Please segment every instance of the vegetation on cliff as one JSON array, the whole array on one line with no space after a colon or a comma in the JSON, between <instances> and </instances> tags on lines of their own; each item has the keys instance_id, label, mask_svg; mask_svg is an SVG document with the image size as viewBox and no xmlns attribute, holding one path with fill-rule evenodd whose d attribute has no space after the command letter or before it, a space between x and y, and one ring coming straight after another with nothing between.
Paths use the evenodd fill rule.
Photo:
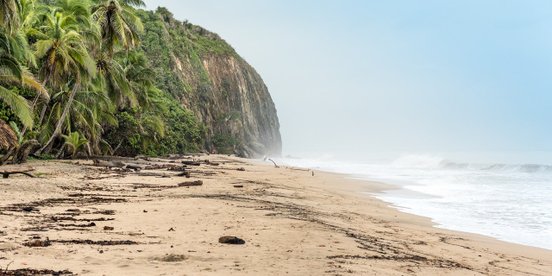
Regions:
<instances>
[{"instance_id":1,"label":"vegetation on cliff","mask_svg":"<svg viewBox=\"0 0 552 276\"><path fill-rule=\"evenodd\" d=\"M37 153L60 157L72 157L82 154L94 155L113 154L129 156L140 154L157 155L195 151L203 149L225 153L238 153L245 156L267 151L263 144L275 144L278 152L280 140L276 112L267 90L257 73L237 55L233 48L213 33L192 24L175 20L167 9L161 8L154 12L137 9L145 4L140 0L7 0L0 3L0 120L7 122L17 135L17 145L37 145Z\"/></svg>"},{"instance_id":2,"label":"vegetation on cliff","mask_svg":"<svg viewBox=\"0 0 552 276\"><path fill-rule=\"evenodd\" d=\"M243 59L239 56L233 48L216 34L185 21L177 21L166 8L158 8L157 11L139 11L138 14L144 25L144 32L142 38L142 49L150 61L158 79L157 84L160 89L168 93L193 113L204 126L204 148L212 152L225 153L236 153L241 156L250 157L281 153L281 142L278 119L275 107L267 88L259 74Z\"/></svg>"}]
</instances>

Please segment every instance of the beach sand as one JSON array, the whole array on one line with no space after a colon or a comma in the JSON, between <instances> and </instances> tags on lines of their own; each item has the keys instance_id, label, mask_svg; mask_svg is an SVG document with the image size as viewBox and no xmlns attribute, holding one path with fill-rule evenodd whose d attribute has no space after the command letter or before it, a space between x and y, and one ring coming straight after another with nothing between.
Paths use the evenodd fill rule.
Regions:
<instances>
[{"instance_id":1,"label":"beach sand","mask_svg":"<svg viewBox=\"0 0 552 276\"><path fill-rule=\"evenodd\" d=\"M272 165L233 157L212 155L195 158L212 162L189 167L191 178L176 175L180 172L167 170L168 166L182 167L181 160L157 159L123 161L153 166L139 172L129 172L90 166L92 161L33 161L25 165L33 167L38 178L15 176L0 181L0 275L46 275L60 272L87 275L357 275L552 275L552 251L502 242L488 237L434 228L429 219L402 213L366 193L386 189L386 184L353 180L341 175L284 167L276 168ZM245 244L219 244L221 236L236 236L244 240ZM202 186L178 187L179 183L202 180Z\"/></svg>"}]
</instances>

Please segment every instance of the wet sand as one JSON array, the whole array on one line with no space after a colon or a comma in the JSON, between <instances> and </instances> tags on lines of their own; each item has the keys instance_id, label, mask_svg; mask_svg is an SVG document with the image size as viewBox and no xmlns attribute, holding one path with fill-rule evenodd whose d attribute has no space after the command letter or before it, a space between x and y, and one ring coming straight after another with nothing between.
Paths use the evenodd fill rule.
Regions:
<instances>
[{"instance_id":1,"label":"wet sand","mask_svg":"<svg viewBox=\"0 0 552 276\"><path fill-rule=\"evenodd\" d=\"M197 157L201 166L186 166L191 178L184 177L182 159L121 160L143 168L140 172L91 166L93 161L34 161L24 165L34 167L37 179L19 175L0 181L0 275L295 275L552 275L552 251L512 244L482 236L434 228L429 219L403 213L362 192L374 192L386 188L386 184L348 179L344 176L285 167L276 168L272 165L226 156L213 155ZM221 236L235 236L244 240L246 244L227 244L218 242Z\"/></svg>"}]
</instances>

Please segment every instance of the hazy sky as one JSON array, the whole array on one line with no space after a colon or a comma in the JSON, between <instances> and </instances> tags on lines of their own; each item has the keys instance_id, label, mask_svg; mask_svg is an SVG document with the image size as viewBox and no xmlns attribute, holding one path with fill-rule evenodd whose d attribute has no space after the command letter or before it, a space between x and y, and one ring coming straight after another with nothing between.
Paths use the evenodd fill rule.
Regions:
<instances>
[{"instance_id":1,"label":"hazy sky","mask_svg":"<svg viewBox=\"0 0 552 276\"><path fill-rule=\"evenodd\" d=\"M552 1L498 0L427 1L309 0L296 1L286 0L182 0L176 1L146 0L149 9L155 9L158 5L168 7L178 19L185 19L218 33L236 49L263 77L275 101L280 119L285 153L296 154L311 152L321 153L383 151L435 152L442 151L509 151L552 150Z\"/></svg>"}]
</instances>

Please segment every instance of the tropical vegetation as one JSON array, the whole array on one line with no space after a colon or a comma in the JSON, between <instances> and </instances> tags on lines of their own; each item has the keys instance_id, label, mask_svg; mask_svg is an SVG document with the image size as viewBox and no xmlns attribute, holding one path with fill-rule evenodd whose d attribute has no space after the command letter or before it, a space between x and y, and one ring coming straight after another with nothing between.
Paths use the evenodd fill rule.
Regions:
<instances>
[{"instance_id":1,"label":"tropical vegetation","mask_svg":"<svg viewBox=\"0 0 552 276\"><path fill-rule=\"evenodd\" d=\"M45 154L56 155L60 157L76 157L79 153L91 155L111 154L126 155L146 154L153 155L193 151L198 149L202 142L202 128L190 111L184 109L172 95L163 91L156 84L156 75L145 54L140 38L144 28L137 9L145 4L141 0L0 0L0 120L6 121L16 129L21 141L37 140L40 145L36 155Z\"/></svg>"}]
</instances>

